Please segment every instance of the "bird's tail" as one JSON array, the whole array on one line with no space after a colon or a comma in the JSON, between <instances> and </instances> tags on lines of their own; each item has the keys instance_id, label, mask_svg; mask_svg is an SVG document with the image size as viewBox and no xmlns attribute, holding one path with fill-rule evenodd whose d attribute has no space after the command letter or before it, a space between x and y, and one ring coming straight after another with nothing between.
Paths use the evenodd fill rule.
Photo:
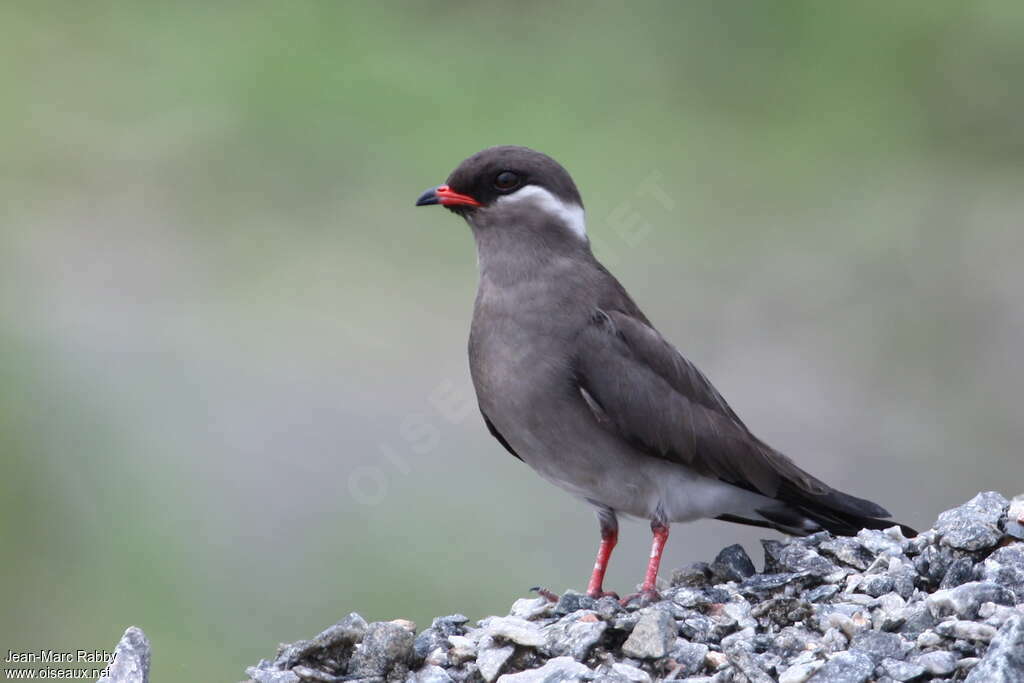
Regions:
<instances>
[{"instance_id":1,"label":"bird's tail","mask_svg":"<svg viewBox=\"0 0 1024 683\"><path fill-rule=\"evenodd\" d=\"M781 491L772 504L756 510L757 518L725 514L717 519L773 529L792 535L803 536L824 530L836 535L853 536L863 529L881 530L897 526L907 538L918 535L914 529L904 524L886 519L891 514L882 507L870 501L832 489L816 496L800 490Z\"/></svg>"}]
</instances>

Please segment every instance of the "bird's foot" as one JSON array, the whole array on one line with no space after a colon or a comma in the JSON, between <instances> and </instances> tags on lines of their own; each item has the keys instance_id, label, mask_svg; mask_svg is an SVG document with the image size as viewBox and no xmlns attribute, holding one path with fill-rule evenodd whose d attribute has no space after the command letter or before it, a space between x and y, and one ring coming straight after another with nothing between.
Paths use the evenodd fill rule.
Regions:
<instances>
[{"instance_id":1,"label":"bird's foot","mask_svg":"<svg viewBox=\"0 0 1024 683\"><path fill-rule=\"evenodd\" d=\"M538 586L536 586L530 589L531 591L536 593L550 602L555 603L559 602L560 598L557 594L545 588Z\"/></svg>"},{"instance_id":2,"label":"bird's foot","mask_svg":"<svg viewBox=\"0 0 1024 683\"><path fill-rule=\"evenodd\" d=\"M614 591L609 591L600 590L596 591L588 591L587 595L591 598L597 600L606 597L611 597L616 600L620 600L620 596Z\"/></svg>"},{"instance_id":3,"label":"bird's foot","mask_svg":"<svg viewBox=\"0 0 1024 683\"><path fill-rule=\"evenodd\" d=\"M635 600L639 600L639 606L644 607L657 602L661 601L662 597L656 589L651 588L649 589L644 589L636 593L631 594L624 597L620 600L620 605L625 607Z\"/></svg>"}]
</instances>

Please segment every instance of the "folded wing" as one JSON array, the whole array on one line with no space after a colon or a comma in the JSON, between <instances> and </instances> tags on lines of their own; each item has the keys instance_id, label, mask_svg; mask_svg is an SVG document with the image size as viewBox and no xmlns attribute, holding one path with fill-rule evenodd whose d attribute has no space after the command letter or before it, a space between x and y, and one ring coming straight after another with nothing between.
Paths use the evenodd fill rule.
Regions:
<instances>
[{"instance_id":1,"label":"folded wing","mask_svg":"<svg viewBox=\"0 0 1024 683\"><path fill-rule=\"evenodd\" d=\"M808 519L836 533L854 533L861 528L885 528L894 524L874 518L889 516L887 511L875 503L837 491L805 471L787 457L765 444L752 434L704 375L645 321L619 310L597 310L579 336L573 365L579 389L598 422L649 455L677 462L698 472L779 501L779 509L760 511L764 520L729 519L734 521L773 526L794 533L798 519Z\"/></svg>"}]
</instances>

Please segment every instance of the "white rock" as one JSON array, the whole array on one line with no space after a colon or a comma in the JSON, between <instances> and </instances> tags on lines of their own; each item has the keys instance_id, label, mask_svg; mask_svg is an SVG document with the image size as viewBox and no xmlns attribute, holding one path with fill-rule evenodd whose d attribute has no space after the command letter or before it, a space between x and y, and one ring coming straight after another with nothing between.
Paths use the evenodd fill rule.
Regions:
<instances>
[{"instance_id":1,"label":"white rock","mask_svg":"<svg viewBox=\"0 0 1024 683\"><path fill-rule=\"evenodd\" d=\"M728 657L723 653L715 651L709 651L705 657L706 665L713 671L717 671L723 668L729 664Z\"/></svg>"},{"instance_id":2,"label":"white rock","mask_svg":"<svg viewBox=\"0 0 1024 683\"><path fill-rule=\"evenodd\" d=\"M522 618L510 616L511 617L500 617L487 620L484 628L486 635L494 638L506 640L517 644L529 647L539 647L545 643L545 636L537 625Z\"/></svg>"},{"instance_id":3,"label":"white rock","mask_svg":"<svg viewBox=\"0 0 1024 683\"><path fill-rule=\"evenodd\" d=\"M502 646L498 646L489 635L481 640L476 660L481 676L489 683L497 678L505 664L514 652L515 646L510 644Z\"/></svg>"},{"instance_id":4,"label":"white rock","mask_svg":"<svg viewBox=\"0 0 1024 683\"><path fill-rule=\"evenodd\" d=\"M958 639L986 642L991 641L997 633L997 629L990 625L964 620L956 620L941 623L936 626L936 631L942 635Z\"/></svg>"},{"instance_id":5,"label":"white rock","mask_svg":"<svg viewBox=\"0 0 1024 683\"><path fill-rule=\"evenodd\" d=\"M651 678L646 672L641 669L624 663L619 662L612 665L614 671L628 680L635 683L650 683Z\"/></svg>"},{"instance_id":6,"label":"white rock","mask_svg":"<svg viewBox=\"0 0 1024 683\"><path fill-rule=\"evenodd\" d=\"M406 679L406 683L451 683L452 680L445 670L438 666L429 664L422 667L415 672L410 673Z\"/></svg>"},{"instance_id":7,"label":"white rock","mask_svg":"<svg viewBox=\"0 0 1024 683\"><path fill-rule=\"evenodd\" d=\"M475 643L469 638L457 635L450 635L448 640L452 647L449 653L450 657L458 662L466 661L476 657L477 647Z\"/></svg>"},{"instance_id":8,"label":"white rock","mask_svg":"<svg viewBox=\"0 0 1024 683\"><path fill-rule=\"evenodd\" d=\"M812 661L810 662L802 662L793 664L782 673L778 679L779 683L803 683L811 678L811 676L825 663L822 661Z\"/></svg>"},{"instance_id":9,"label":"white rock","mask_svg":"<svg viewBox=\"0 0 1024 683\"><path fill-rule=\"evenodd\" d=\"M140 628L131 625L124 633L116 647L114 660L110 667L109 675L99 679L98 683L142 683L148 680L151 656L150 645L146 636Z\"/></svg>"},{"instance_id":10,"label":"white rock","mask_svg":"<svg viewBox=\"0 0 1024 683\"><path fill-rule=\"evenodd\" d=\"M429 653L425 659L425 664L434 665L444 667L449 665L450 661L447 650L440 647L437 647Z\"/></svg>"},{"instance_id":11,"label":"white rock","mask_svg":"<svg viewBox=\"0 0 1024 683\"><path fill-rule=\"evenodd\" d=\"M540 616L545 616L551 613L555 605L542 596L536 598L527 598L519 599L514 602L510 611L510 615L524 619L531 620Z\"/></svg>"},{"instance_id":12,"label":"white rock","mask_svg":"<svg viewBox=\"0 0 1024 683\"><path fill-rule=\"evenodd\" d=\"M642 611L641 616L629 637L622 646L622 651L626 656L644 659L663 657L668 651L674 641L677 634L677 627L671 615L663 609L651 608Z\"/></svg>"},{"instance_id":13,"label":"white rock","mask_svg":"<svg viewBox=\"0 0 1024 683\"><path fill-rule=\"evenodd\" d=\"M545 663L542 667L513 674L505 674L498 678L498 683L558 683L566 681L593 680L595 673L584 665L567 656L554 658Z\"/></svg>"},{"instance_id":14,"label":"white rock","mask_svg":"<svg viewBox=\"0 0 1024 683\"><path fill-rule=\"evenodd\" d=\"M943 651L934 651L923 654L917 658L917 663L928 671L934 675L943 675L951 673L956 669L957 658L951 652Z\"/></svg>"}]
</instances>

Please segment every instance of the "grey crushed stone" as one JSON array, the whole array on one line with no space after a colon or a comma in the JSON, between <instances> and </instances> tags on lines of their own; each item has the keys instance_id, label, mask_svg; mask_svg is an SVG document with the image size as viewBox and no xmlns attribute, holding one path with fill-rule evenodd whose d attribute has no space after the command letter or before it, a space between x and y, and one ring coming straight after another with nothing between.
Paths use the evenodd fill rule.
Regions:
<instances>
[{"instance_id":1,"label":"grey crushed stone","mask_svg":"<svg viewBox=\"0 0 1024 683\"><path fill-rule=\"evenodd\" d=\"M764 572L758 572L741 546L728 546L709 563L694 563L671 572L672 581L655 604L641 605L635 600L623 607L612 598L595 599L569 590L554 603L533 595L516 601L508 614L471 621L461 614L438 618L418 633L405 621L367 623L354 613L310 640L283 646L275 657L248 668L249 680L258 683L299 683L303 681L339 681L435 683L550 683L581 680L638 682L672 679L692 683L806 683L851 683L929 680L1005 683L1024 681L1024 525L1015 515L1024 515L1024 497L1011 502L998 493L981 493L960 507L941 513L935 526L912 539L903 538L898 529L865 530L848 539L821 532L805 538L764 540Z\"/></svg>"}]
</instances>

